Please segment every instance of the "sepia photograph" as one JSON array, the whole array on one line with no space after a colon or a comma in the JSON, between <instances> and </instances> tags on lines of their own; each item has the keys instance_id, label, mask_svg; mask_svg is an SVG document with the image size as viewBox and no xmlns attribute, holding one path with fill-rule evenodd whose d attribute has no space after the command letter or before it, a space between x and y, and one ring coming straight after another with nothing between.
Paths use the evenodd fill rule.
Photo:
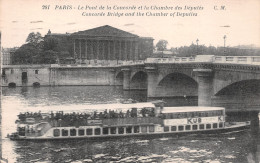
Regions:
<instances>
[{"instance_id":1,"label":"sepia photograph","mask_svg":"<svg viewBox=\"0 0 260 163\"><path fill-rule=\"evenodd\" d=\"M197 163L259 163L260 159L260 16L260 0L128 0L0 0L0 52L1 56L0 147L0 163L116 163L120 162Z\"/></svg>"}]
</instances>

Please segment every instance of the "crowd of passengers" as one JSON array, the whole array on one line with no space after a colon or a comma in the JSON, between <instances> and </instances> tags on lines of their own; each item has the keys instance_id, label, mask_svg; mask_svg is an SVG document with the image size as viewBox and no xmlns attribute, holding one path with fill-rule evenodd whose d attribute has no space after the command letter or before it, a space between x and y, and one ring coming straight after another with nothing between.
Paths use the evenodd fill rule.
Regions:
<instances>
[{"instance_id":1,"label":"crowd of passengers","mask_svg":"<svg viewBox=\"0 0 260 163\"><path fill-rule=\"evenodd\" d=\"M27 117L28 118L34 118L35 122L38 122L44 119L50 122L63 123L67 123L63 125L75 125L75 123L82 125L87 123L87 120L107 119L114 118L119 118L140 117L155 117L155 112L154 108L142 108L138 114L137 108L133 108L131 109L126 111L126 112L111 110L107 110L100 112L94 111L92 114L88 113L74 113L76 112L70 113L63 113L63 111L58 112L54 113L52 112L51 111L50 116L44 116L39 112L32 113L32 112L21 113L18 115L19 119L21 122L25 122Z\"/></svg>"}]
</instances>

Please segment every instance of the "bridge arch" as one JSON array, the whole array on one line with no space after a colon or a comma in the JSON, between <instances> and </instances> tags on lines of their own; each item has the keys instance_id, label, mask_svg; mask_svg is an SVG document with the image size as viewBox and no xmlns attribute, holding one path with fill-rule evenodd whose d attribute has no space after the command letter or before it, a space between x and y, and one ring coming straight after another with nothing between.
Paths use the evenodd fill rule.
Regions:
<instances>
[{"instance_id":1,"label":"bridge arch","mask_svg":"<svg viewBox=\"0 0 260 163\"><path fill-rule=\"evenodd\" d=\"M123 80L124 78L123 71L120 71L116 73L115 76L115 85L123 85Z\"/></svg>"},{"instance_id":2,"label":"bridge arch","mask_svg":"<svg viewBox=\"0 0 260 163\"><path fill-rule=\"evenodd\" d=\"M130 88L133 89L147 89L147 73L144 71L139 71L132 73L130 79Z\"/></svg>"},{"instance_id":3,"label":"bridge arch","mask_svg":"<svg viewBox=\"0 0 260 163\"><path fill-rule=\"evenodd\" d=\"M215 96L226 96L224 95L232 96L236 96L247 97L257 95L259 96L260 94L260 79L251 79L247 80L237 81L230 84L221 89L217 92L216 91Z\"/></svg>"},{"instance_id":4,"label":"bridge arch","mask_svg":"<svg viewBox=\"0 0 260 163\"><path fill-rule=\"evenodd\" d=\"M197 81L190 76L186 75L186 74L175 72L173 72L168 74L158 82L158 84L156 88L156 92L162 96L180 96L184 97L191 96L198 96L198 85Z\"/></svg>"}]
</instances>

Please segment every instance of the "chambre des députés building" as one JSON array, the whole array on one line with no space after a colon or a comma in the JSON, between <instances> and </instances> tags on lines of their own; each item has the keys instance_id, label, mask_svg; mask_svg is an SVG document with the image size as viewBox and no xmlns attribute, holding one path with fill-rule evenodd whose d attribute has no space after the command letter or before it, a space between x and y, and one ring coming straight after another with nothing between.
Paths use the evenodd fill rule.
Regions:
<instances>
[{"instance_id":1,"label":"chambre des d\u00e9put\u00e9s building","mask_svg":"<svg viewBox=\"0 0 260 163\"><path fill-rule=\"evenodd\" d=\"M50 38L55 38L59 40L59 44L61 44L63 49L62 50L68 53L69 56L65 59L71 59L75 61L82 64L87 63L92 60L134 60L132 61L139 60L143 60L147 58L152 54L153 50L153 38L149 37L140 37L136 35L113 27L107 25L99 27L83 31L76 32L71 34L55 34L50 31L48 33L45 37L45 39Z\"/></svg>"}]
</instances>

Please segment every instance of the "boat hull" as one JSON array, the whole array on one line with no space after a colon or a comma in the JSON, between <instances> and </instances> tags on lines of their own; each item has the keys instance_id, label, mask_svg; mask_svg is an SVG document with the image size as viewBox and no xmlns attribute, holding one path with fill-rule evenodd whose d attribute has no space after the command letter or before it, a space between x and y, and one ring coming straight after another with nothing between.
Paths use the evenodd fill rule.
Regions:
<instances>
[{"instance_id":1,"label":"boat hull","mask_svg":"<svg viewBox=\"0 0 260 163\"><path fill-rule=\"evenodd\" d=\"M204 130L189 131L175 132L169 132L151 133L147 133L127 134L120 134L110 135L90 136L88 137L84 136L80 136L60 137L43 137L45 136L39 137L25 137L17 135L13 136L10 136L11 141L12 140L27 141L47 141L68 140L76 140L81 139L79 140L85 139L89 141L101 141L113 139L124 138L140 138L149 139L165 137L179 137L193 135L198 135L202 134L207 135L230 134L229 133L246 131L246 130L250 129L250 124L245 124L243 125L233 125L233 126L216 129Z\"/></svg>"}]
</instances>

